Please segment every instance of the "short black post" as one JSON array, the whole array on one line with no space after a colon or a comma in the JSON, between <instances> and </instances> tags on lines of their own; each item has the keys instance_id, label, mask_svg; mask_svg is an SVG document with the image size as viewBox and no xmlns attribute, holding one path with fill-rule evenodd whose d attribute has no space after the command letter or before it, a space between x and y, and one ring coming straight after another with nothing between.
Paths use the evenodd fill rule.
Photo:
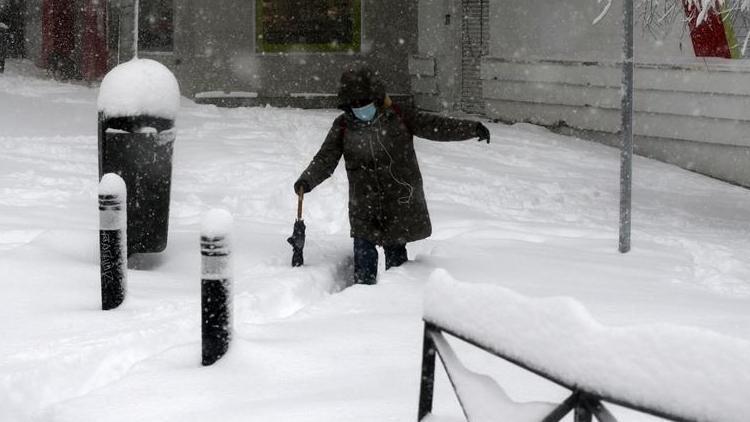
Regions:
<instances>
[{"instance_id":1,"label":"short black post","mask_svg":"<svg viewBox=\"0 0 750 422\"><path fill-rule=\"evenodd\" d=\"M0 74L4 73L6 56L8 55L9 45L9 27L0 21Z\"/></svg>"},{"instance_id":2,"label":"short black post","mask_svg":"<svg viewBox=\"0 0 750 422\"><path fill-rule=\"evenodd\" d=\"M586 402L586 406L589 410L594 416L598 422L617 422L617 420L602 403L600 400L594 397L588 397Z\"/></svg>"},{"instance_id":3,"label":"short black post","mask_svg":"<svg viewBox=\"0 0 750 422\"><path fill-rule=\"evenodd\" d=\"M201 232L202 276L201 284L202 330L202 365L206 366L211 365L221 358L227 351L231 340L232 323L231 318L232 291L231 287L232 281L230 260L231 248L229 232L231 225L232 217L225 210L211 210L204 219Z\"/></svg>"},{"instance_id":4,"label":"short black post","mask_svg":"<svg viewBox=\"0 0 750 422\"><path fill-rule=\"evenodd\" d=\"M124 300L126 292L127 243L126 186L121 177L113 173L108 173L103 176L100 182L98 192L100 223L100 262L102 309L107 310L117 308Z\"/></svg>"},{"instance_id":5,"label":"short black post","mask_svg":"<svg viewBox=\"0 0 750 422\"><path fill-rule=\"evenodd\" d=\"M423 347L420 390L418 416L418 421L422 420L432 412L432 408L434 388L434 380L436 352L436 347L434 341L430 335L430 331L432 327L430 324L425 323L423 338Z\"/></svg>"},{"instance_id":6,"label":"short black post","mask_svg":"<svg viewBox=\"0 0 750 422\"><path fill-rule=\"evenodd\" d=\"M581 396L581 400L578 401L574 410L574 422L592 422L592 413L586 405L585 399L586 400L585 396Z\"/></svg>"}]
</instances>

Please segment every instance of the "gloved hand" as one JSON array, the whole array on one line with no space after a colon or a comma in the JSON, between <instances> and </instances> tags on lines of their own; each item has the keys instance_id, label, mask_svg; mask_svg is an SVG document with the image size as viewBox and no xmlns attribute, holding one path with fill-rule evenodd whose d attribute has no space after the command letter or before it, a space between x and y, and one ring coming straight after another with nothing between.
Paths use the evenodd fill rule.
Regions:
<instances>
[{"instance_id":1,"label":"gloved hand","mask_svg":"<svg viewBox=\"0 0 750 422\"><path fill-rule=\"evenodd\" d=\"M478 136L478 141L480 142L484 140L489 144L490 142L490 133L489 129L480 122L477 122L476 133L477 138Z\"/></svg>"},{"instance_id":2,"label":"gloved hand","mask_svg":"<svg viewBox=\"0 0 750 422\"><path fill-rule=\"evenodd\" d=\"M299 194L300 188L303 190L303 193L307 193L311 190L308 183L304 180L300 179L294 183L294 190L295 194Z\"/></svg>"}]
</instances>

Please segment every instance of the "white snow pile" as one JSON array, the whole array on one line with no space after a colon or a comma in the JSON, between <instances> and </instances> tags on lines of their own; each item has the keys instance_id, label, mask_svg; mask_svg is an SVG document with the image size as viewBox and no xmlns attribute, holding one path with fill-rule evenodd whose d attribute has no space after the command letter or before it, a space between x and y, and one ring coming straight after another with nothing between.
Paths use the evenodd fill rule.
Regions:
<instances>
[{"instance_id":1,"label":"white snow pile","mask_svg":"<svg viewBox=\"0 0 750 422\"><path fill-rule=\"evenodd\" d=\"M201 235L209 237L214 237L223 236L231 234L231 231L233 223L233 216L225 209L216 208L208 211L204 216L201 222Z\"/></svg>"},{"instance_id":2,"label":"white snow pile","mask_svg":"<svg viewBox=\"0 0 750 422\"><path fill-rule=\"evenodd\" d=\"M118 175L114 173L108 173L103 175L98 186L98 195L115 195L120 196L124 201L126 193L126 186L124 180Z\"/></svg>"},{"instance_id":3,"label":"white snow pile","mask_svg":"<svg viewBox=\"0 0 750 422\"><path fill-rule=\"evenodd\" d=\"M98 194L101 196L118 196L121 206L116 209L111 208L103 210L100 209L99 216L99 226L100 230L120 230L125 228L127 224L127 213L126 209L127 199L127 189L124 180L118 175L114 173L107 173L102 178L98 187ZM123 241L123 246L125 245L125 241ZM127 233L123 232L124 236Z\"/></svg>"},{"instance_id":4,"label":"white snow pile","mask_svg":"<svg viewBox=\"0 0 750 422\"><path fill-rule=\"evenodd\" d=\"M530 299L498 285L458 283L445 270L436 270L431 276L425 292L424 315L425 320L457 334L473 340L509 358L520 361L569 385L577 385L585 390L640 406L695 420L718 421L744 421L750 413L750 402L746 399L750 386L750 342L718 334L707 330L667 324L660 324L624 327L608 327L598 323L580 303L568 297Z\"/></svg>"},{"instance_id":5,"label":"white snow pile","mask_svg":"<svg viewBox=\"0 0 750 422\"><path fill-rule=\"evenodd\" d=\"M145 115L170 119L175 119L179 109L180 99L180 94L178 82L170 70L160 63L149 59L134 59L117 66L106 75L101 84L98 99L98 111L102 112L109 117L124 117L140 115Z\"/></svg>"}]
</instances>

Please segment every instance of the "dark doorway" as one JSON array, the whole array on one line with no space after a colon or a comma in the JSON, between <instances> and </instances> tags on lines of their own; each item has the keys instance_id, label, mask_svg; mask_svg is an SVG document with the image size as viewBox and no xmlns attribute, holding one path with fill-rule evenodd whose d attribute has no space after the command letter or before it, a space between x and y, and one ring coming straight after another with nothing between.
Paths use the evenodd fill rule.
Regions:
<instances>
[{"instance_id":1,"label":"dark doorway","mask_svg":"<svg viewBox=\"0 0 750 422\"><path fill-rule=\"evenodd\" d=\"M107 2L100 0L44 0L42 4L42 50L38 65L48 70L53 77L61 79L76 79L97 80L105 74L108 68L107 21Z\"/></svg>"},{"instance_id":2,"label":"dark doorway","mask_svg":"<svg viewBox=\"0 0 750 422\"><path fill-rule=\"evenodd\" d=\"M157 52L172 52L174 49L174 42L173 38L174 32L174 6L171 0L167 1L161 0L139 0L138 27L138 47L140 51Z\"/></svg>"},{"instance_id":3,"label":"dark doorway","mask_svg":"<svg viewBox=\"0 0 750 422\"><path fill-rule=\"evenodd\" d=\"M40 67L51 68L55 70L63 70L67 73L74 72L74 63L73 55L75 48L75 7L74 0L44 0L43 5L42 26L43 38L41 60Z\"/></svg>"},{"instance_id":4,"label":"dark doorway","mask_svg":"<svg viewBox=\"0 0 750 422\"><path fill-rule=\"evenodd\" d=\"M108 67L107 20L107 2L96 0L85 0L80 16L82 29L80 63L80 72L82 77L87 80L96 80L102 77L106 74Z\"/></svg>"},{"instance_id":5,"label":"dark doorway","mask_svg":"<svg viewBox=\"0 0 750 422\"><path fill-rule=\"evenodd\" d=\"M8 57L16 58L20 58L24 57L24 43L25 39L24 32L24 12L25 2L22 0L0 0L0 23L4 24L8 27L9 39L8 48L6 53Z\"/></svg>"}]
</instances>

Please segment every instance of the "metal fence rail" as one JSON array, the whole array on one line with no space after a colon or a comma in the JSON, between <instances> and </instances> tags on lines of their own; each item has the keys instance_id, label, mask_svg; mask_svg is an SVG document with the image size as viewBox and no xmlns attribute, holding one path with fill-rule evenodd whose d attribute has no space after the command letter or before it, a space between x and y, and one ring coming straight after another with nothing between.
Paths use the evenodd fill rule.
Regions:
<instances>
[{"instance_id":1,"label":"metal fence rail","mask_svg":"<svg viewBox=\"0 0 750 422\"><path fill-rule=\"evenodd\" d=\"M468 338L425 320L423 344L420 391L418 413L418 421L421 421L432 412L434 385L435 357L439 355L465 414L469 417L463 401L459 395L444 355L453 353L443 334L445 333L462 340L484 351L509 362L571 391L570 396L550 412L541 422L554 422L559 421L573 411L575 422L590 422L595 418L601 422L616 422L617 420L602 403L605 402L624 407L642 413L677 422L698 422L698 420L682 415L675 415L634 403L623 397L615 397L589 390L586 386L572 384L518 359L513 358L484 344L477 339Z\"/></svg>"}]
</instances>

